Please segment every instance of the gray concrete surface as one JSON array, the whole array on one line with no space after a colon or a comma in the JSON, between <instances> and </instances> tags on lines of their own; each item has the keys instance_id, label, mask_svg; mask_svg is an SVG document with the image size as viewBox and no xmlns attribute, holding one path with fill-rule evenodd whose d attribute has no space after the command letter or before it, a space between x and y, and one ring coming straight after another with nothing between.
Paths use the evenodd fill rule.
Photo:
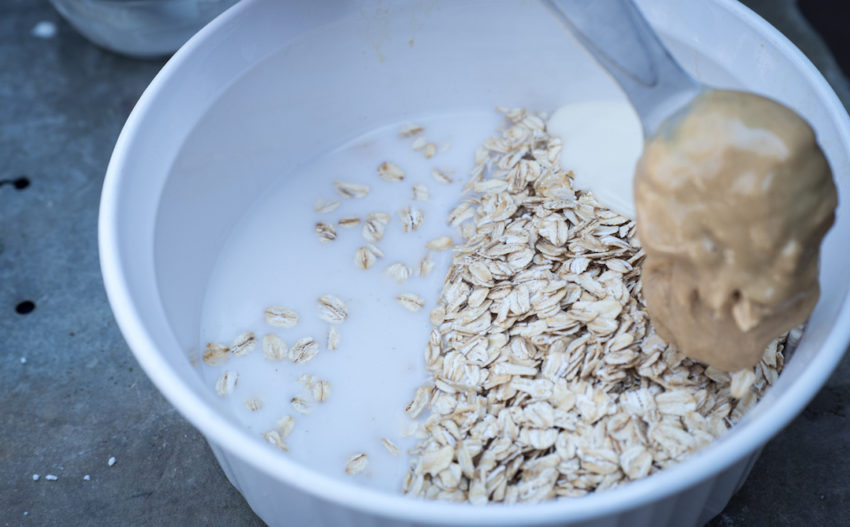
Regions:
<instances>
[{"instance_id":1,"label":"gray concrete surface","mask_svg":"<svg viewBox=\"0 0 850 527\"><path fill-rule=\"evenodd\" d=\"M114 323L102 288L97 257L96 220L102 179L114 141L131 108L163 62L130 60L98 49L81 38L42 0L1 0L0 5L0 351L0 525L262 525L223 476L203 439L157 392L135 362ZM850 360L845 360L824 390L792 425L766 447L748 482L711 526L790 525L850 525L850 480L846 455L850 442L846 404L850 395ZM812 29L790 14L789 1L748 1L797 42L825 74L848 103L847 82ZM52 21L59 30L53 38L41 39L30 34L39 21ZM28 299L36 304L31 313L19 314L15 307Z\"/></svg>"}]
</instances>

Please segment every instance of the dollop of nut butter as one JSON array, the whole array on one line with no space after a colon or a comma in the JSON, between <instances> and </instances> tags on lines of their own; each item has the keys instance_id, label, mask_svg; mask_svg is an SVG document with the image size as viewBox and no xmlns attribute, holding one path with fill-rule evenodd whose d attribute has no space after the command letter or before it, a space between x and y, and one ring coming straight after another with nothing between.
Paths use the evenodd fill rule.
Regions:
<instances>
[{"instance_id":1,"label":"dollop of nut butter","mask_svg":"<svg viewBox=\"0 0 850 527\"><path fill-rule=\"evenodd\" d=\"M638 163L634 185L638 236L646 252L641 279L647 309L659 335L682 350L689 357L728 372L756 365L771 339L805 321L819 297L818 268L820 242L834 221L837 194L829 165L808 123L790 109L770 99L744 92L713 90L701 94L680 113L667 121L655 138L648 142Z\"/></svg>"}]
</instances>

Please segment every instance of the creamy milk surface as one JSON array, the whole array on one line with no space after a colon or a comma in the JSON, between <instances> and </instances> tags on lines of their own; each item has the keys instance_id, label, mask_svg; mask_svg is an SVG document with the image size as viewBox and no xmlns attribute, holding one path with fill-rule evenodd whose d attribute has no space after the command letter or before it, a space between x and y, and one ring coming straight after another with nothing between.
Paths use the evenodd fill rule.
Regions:
<instances>
[{"instance_id":1,"label":"creamy milk surface","mask_svg":"<svg viewBox=\"0 0 850 527\"><path fill-rule=\"evenodd\" d=\"M580 101L564 105L553 113L547 125L548 132L562 140L564 145L561 155L561 165L564 169L573 171L575 175L575 187L591 190L599 202L625 216L635 218L632 177L643 148L643 134L638 116L628 101L623 100L598 100Z\"/></svg>"},{"instance_id":2,"label":"creamy milk surface","mask_svg":"<svg viewBox=\"0 0 850 527\"><path fill-rule=\"evenodd\" d=\"M212 341L227 345L240 333L253 330L259 343L246 357L232 357L219 366L201 365L205 381L213 391L217 377L227 369L240 375L234 392L220 399L224 409L260 437L286 414L296 419L286 455L326 474L397 492L408 463L406 451L414 446L416 439L401 436L411 421L404 412L417 387L428 380L422 356L430 333L429 311L436 303L451 256L450 251L427 251L425 243L439 236L457 236L445 219L460 197L478 145L501 125L501 116L492 110L417 120L428 140L437 146L437 152L430 160L411 148L414 138L399 138L400 123L370 132L306 164L292 174L281 174L280 183L257 201L234 228L212 272L203 309L200 348ZM369 242L361 235L362 224L349 230L339 226L336 220L350 215L364 219L371 212L384 212L392 216L382 240L374 244L385 254L370 270L360 270L354 263L355 251ZM290 347L301 337L311 336L319 342L320 352L310 363L266 360L260 347L266 333L276 333ZM320 319L317 298L326 293L338 296L348 307L349 317L339 325L340 343L338 350L327 350L328 323ZM327 402L312 403L312 412L304 416L293 409L289 400L297 395L311 402L312 398L296 380L302 373L330 381L332 392ZM263 310L270 305L286 306L300 313L300 322L291 329L274 328L263 321ZM335 180L367 184L372 188L365 198L343 199L332 187ZM421 228L404 234L398 211L410 205L425 212ZM393 161L406 172L403 182L389 182L378 178L377 167L384 161ZM351 477L344 472L348 456L360 451L368 454L369 464L364 472ZM417 313L409 312L396 301L396 295L410 292L422 296L427 304ZM397 261L412 268L412 276L400 286L383 271ZM318 220L335 225L337 239L321 244L313 228ZM318 214L313 207L318 199L341 201L340 207L331 213ZM426 277L419 276L418 265L428 253L436 266ZM426 185L431 200L413 201L413 183ZM451 174L452 184L437 182L430 173L435 167ZM392 456L380 442L385 436L399 446L400 456ZM251 412L243 403L254 396L264 403L261 409Z\"/></svg>"}]
</instances>

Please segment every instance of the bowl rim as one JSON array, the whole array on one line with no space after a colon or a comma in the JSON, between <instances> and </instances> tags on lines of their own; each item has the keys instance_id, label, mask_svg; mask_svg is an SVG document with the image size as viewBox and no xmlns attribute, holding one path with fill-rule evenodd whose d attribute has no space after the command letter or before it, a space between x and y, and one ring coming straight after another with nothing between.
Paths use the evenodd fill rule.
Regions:
<instances>
[{"instance_id":1,"label":"bowl rim","mask_svg":"<svg viewBox=\"0 0 850 527\"><path fill-rule=\"evenodd\" d=\"M482 506L418 499L368 488L321 474L280 454L236 423L224 418L198 394L184 384L177 372L165 361L134 302L119 250L119 196L129 152L138 136L144 133L146 117L184 63L193 61L210 42L221 38L222 29L264 2L260 0L243 0L218 17L188 41L166 64L146 89L128 118L118 138L106 172L99 211L98 234L101 270L109 302L120 330L136 358L150 379L175 408L212 443L267 475L315 497L365 513L422 523L482 525L532 524L585 520L637 508L692 487L722 471L756 451L796 417L821 388L837 365L850 341L850 294L845 295L838 316L822 347L797 381L779 396L775 404L758 416L758 426L743 426L719 448L708 447L670 468L620 487L576 498L528 504L490 504ZM799 70L806 72L810 84L831 114L841 142L850 149L850 119L835 93L814 65L781 33L745 6L733 0L710 0L719 8L740 20L773 45Z\"/></svg>"}]
</instances>

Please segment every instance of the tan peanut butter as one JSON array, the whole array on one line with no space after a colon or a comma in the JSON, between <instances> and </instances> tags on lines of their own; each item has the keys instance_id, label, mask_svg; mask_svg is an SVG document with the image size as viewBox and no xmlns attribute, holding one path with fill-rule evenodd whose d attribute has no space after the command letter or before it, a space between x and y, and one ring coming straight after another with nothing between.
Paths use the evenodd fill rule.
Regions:
<instances>
[{"instance_id":1,"label":"tan peanut butter","mask_svg":"<svg viewBox=\"0 0 850 527\"><path fill-rule=\"evenodd\" d=\"M647 254L642 273L646 307L659 335L679 348L689 357L728 372L756 365L770 340L807 319L819 296L818 265L820 242L833 222L837 195L830 168L810 126L792 110L767 98L743 92L712 90L698 96L682 113L666 122L656 137L646 144L635 175L635 200L638 236Z\"/></svg>"}]
</instances>

